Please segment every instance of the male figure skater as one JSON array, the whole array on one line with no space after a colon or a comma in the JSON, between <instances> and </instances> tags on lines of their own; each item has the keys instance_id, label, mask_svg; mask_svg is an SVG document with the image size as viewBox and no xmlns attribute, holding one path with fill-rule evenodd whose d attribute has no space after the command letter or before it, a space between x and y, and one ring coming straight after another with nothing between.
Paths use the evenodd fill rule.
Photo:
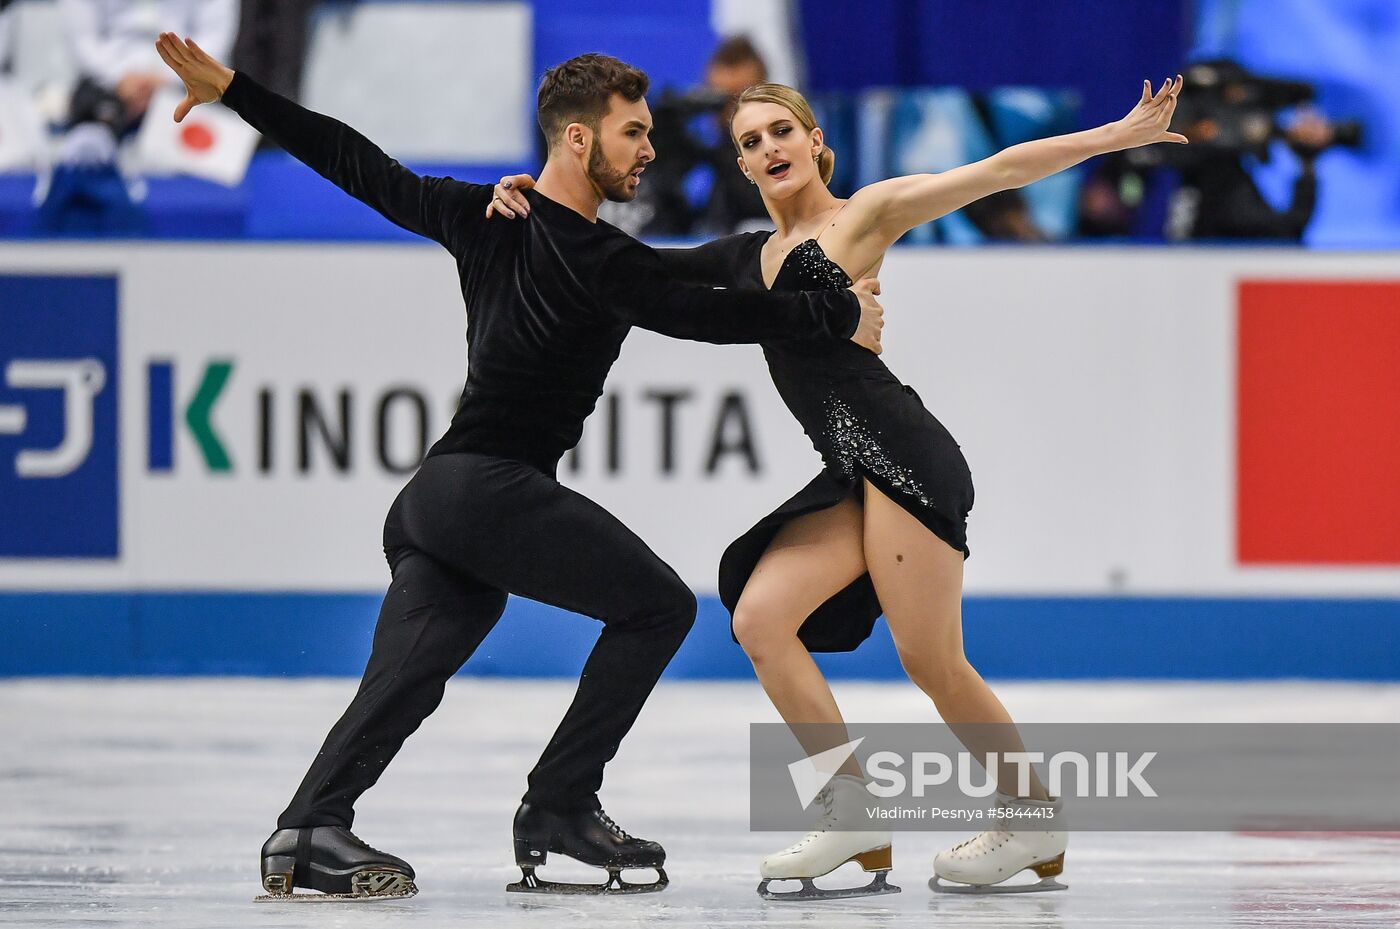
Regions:
<instances>
[{"instance_id":1,"label":"male figure skater","mask_svg":"<svg viewBox=\"0 0 1400 929\"><path fill-rule=\"evenodd\" d=\"M439 704L446 684L500 618L509 592L598 618L605 626L585 666L575 698L532 773L514 824L515 854L524 876L511 890L613 892L662 889L666 882L661 845L629 836L603 812L596 796L605 768L695 618L695 599L673 570L610 513L555 481L557 461L576 442L631 325L678 337L720 343L799 337L849 339L879 352L878 283L864 280L850 291L776 294L691 288L671 282L655 252L596 217L602 199L631 200L652 152L646 74L606 55L583 55L549 70L539 88L539 120L551 149L529 201L534 217L525 223L489 223L484 214L493 188L413 174L346 125L293 104L216 61L191 42L166 33L157 48L187 86L177 122L196 104L220 100L311 168L401 226L440 242L456 258L467 312L468 377L454 420L386 516L384 546L392 571L364 678L350 706L333 728L262 853L263 885L270 895L286 897L297 887L358 897L401 896L416 892L413 869L403 860L371 848L350 833L354 802L379 776L404 741ZM533 875L551 851L609 871L603 885L555 885ZM630 885L620 878L622 868L656 868L656 882Z\"/></svg>"}]
</instances>

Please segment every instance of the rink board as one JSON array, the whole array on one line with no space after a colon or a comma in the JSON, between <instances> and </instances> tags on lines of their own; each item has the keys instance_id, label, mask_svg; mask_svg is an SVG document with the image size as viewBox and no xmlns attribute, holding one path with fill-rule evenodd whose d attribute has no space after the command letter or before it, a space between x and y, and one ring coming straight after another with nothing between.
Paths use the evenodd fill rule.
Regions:
<instances>
[{"instance_id":1,"label":"rink board","mask_svg":"<svg viewBox=\"0 0 1400 929\"><path fill-rule=\"evenodd\" d=\"M964 637L968 657L985 677L1000 679L1267 679L1400 680L1400 607L1395 600L1354 599L973 597L964 604ZM0 593L0 675L360 675L368 655L380 596L371 594L181 593ZM506 614L463 670L472 676L577 677L601 625L568 612L512 597ZM672 679L751 679L750 662L729 636L728 613L715 597L701 597L697 623L665 674ZM817 657L830 678L904 679L887 627L879 623L872 638L854 653Z\"/></svg>"},{"instance_id":2,"label":"rink board","mask_svg":"<svg viewBox=\"0 0 1400 929\"><path fill-rule=\"evenodd\" d=\"M977 485L967 573L969 646L986 673L1016 676L1243 676L1400 677L1400 435L1393 426L1400 403L1400 263L1394 256L1261 250L900 250L882 271L887 314L885 360L960 441ZM11 641L28 643L0 661L5 673L351 673L388 574L378 545L383 515L428 443L444 430L460 388L464 354L461 301L451 259L433 246L10 245L0 261L0 438L0 624ZM576 453L565 458L560 479L616 512L702 596L704 618L676 673L748 675L713 598L715 562L727 543L816 473L817 457L773 391L756 347L683 344L637 330L630 336ZM543 627L548 610L517 604L499 634L562 642L558 660L509 648L473 667L484 674L565 673L594 633L586 621ZM851 659L862 676L898 674L890 649L880 645ZM37 362L70 388L17 381L12 371ZM1039 642L1034 656L1002 655L1021 630Z\"/></svg>"}]
</instances>

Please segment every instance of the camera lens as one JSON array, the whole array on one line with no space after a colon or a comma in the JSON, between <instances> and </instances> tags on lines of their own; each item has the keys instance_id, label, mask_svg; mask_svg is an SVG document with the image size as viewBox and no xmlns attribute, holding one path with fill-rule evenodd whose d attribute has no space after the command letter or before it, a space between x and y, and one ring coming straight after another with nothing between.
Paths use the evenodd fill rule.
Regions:
<instances>
[{"instance_id":1,"label":"camera lens","mask_svg":"<svg viewBox=\"0 0 1400 929\"><path fill-rule=\"evenodd\" d=\"M1333 127L1334 141L1335 145L1356 149L1361 147L1363 136L1363 127L1359 120L1347 120L1335 123Z\"/></svg>"}]
</instances>

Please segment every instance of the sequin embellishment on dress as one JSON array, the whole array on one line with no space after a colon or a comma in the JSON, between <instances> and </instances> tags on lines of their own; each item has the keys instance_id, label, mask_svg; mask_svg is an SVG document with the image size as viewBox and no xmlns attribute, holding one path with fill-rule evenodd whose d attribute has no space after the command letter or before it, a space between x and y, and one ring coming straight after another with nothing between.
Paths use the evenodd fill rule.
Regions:
<instances>
[{"instance_id":1,"label":"sequin embellishment on dress","mask_svg":"<svg viewBox=\"0 0 1400 929\"><path fill-rule=\"evenodd\" d=\"M832 394L825 400L826 418L826 434L842 472L848 477L855 477L857 462L872 473L886 479L892 487L915 498L922 506L931 506L930 501L923 487L914 477L914 473L891 459L878 440L878 431L872 429L855 415L849 406Z\"/></svg>"},{"instance_id":2,"label":"sequin embellishment on dress","mask_svg":"<svg viewBox=\"0 0 1400 929\"><path fill-rule=\"evenodd\" d=\"M805 280L833 289L843 289L852 286L852 281L843 269L827 256L816 239L808 239L793 248L792 254L788 257L795 257L798 268Z\"/></svg>"}]
</instances>

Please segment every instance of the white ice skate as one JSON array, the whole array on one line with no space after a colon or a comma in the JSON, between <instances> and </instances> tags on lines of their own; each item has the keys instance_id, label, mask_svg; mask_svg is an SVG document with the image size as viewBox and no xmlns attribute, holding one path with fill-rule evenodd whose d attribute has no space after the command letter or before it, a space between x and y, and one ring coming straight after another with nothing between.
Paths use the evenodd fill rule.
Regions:
<instances>
[{"instance_id":1,"label":"white ice skate","mask_svg":"<svg viewBox=\"0 0 1400 929\"><path fill-rule=\"evenodd\" d=\"M765 858L760 867L762 881L758 887L759 896L771 900L793 900L832 899L898 893L902 889L886 882L892 863L891 837L888 831L854 830L855 826L868 824L864 809L872 800L861 779L850 774L833 777L816 797L824 812L816 829L791 846ZM867 872L873 872L874 876L868 885L850 888L826 889L815 886L813 879L830 873L850 861L855 861ZM768 890L773 880L800 880L802 889L784 892Z\"/></svg>"},{"instance_id":2,"label":"white ice skate","mask_svg":"<svg viewBox=\"0 0 1400 929\"><path fill-rule=\"evenodd\" d=\"M1068 833L1044 831L1043 825L1060 817L1060 800L1040 801L997 794L996 804L999 808L1024 812L1020 815L1003 815L994 821L994 827L937 855L934 861L934 875L929 882L930 890L943 893L1019 893L1064 890L1067 886L1054 879L1062 873ZM1008 885L1001 883L1027 869L1032 870L1041 880L1035 883Z\"/></svg>"}]
</instances>

